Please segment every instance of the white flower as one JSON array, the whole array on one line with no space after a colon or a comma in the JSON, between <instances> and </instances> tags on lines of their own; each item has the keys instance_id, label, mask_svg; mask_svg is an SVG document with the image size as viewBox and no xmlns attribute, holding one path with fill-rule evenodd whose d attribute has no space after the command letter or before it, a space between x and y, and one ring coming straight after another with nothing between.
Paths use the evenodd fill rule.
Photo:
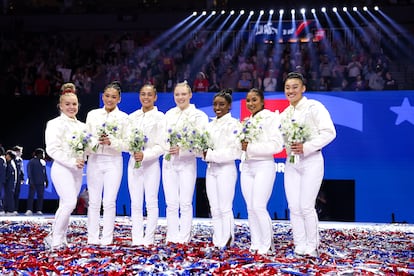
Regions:
<instances>
[{"instance_id":1,"label":"white flower","mask_svg":"<svg viewBox=\"0 0 414 276\"><path fill-rule=\"evenodd\" d=\"M132 132L129 142L129 147L130 151L135 152L139 152L144 150L145 146L148 141L148 137L144 134L142 130L136 129ZM135 168L139 168L141 167L141 163L140 161L136 161L134 167Z\"/></svg>"},{"instance_id":2,"label":"white flower","mask_svg":"<svg viewBox=\"0 0 414 276\"><path fill-rule=\"evenodd\" d=\"M303 124L299 124L296 120L291 118L289 115L286 119L282 120L280 127L281 132L285 142L285 146L289 155L289 163L297 163L299 160L299 156L291 151L291 145L294 143L303 143L310 139L311 134L310 129L307 125Z\"/></svg>"},{"instance_id":3,"label":"white flower","mask_svg":"<svg viewBox=\"0 0 414 276\"><path fill-rule=\"evenodd\" d=\"M191 122L187 120L181 127L177 127L168 129L168 143L172 146L179 146L181 149L191 151L189 152L201 153L209 148L213 148L213 146L210 135L207 131L201 131ZM168 162L171 158L171 154L167 153L165 158Z\"/></svg>"},{"instance_id":4,"label":"white flower","mask_svg":"<svg viewBox=\"0 0 414 276\"><path fill-rule=\"evenodd\" d=\"M91 141L91 137L92 135L84 130L85 131L75 131L75 132L71 134L69 142L70 147L72 151L72 155L73 155L78 158L79 157L83 157L85 151L90 145Z\"/></svg>"},{"instance_id":5,"label":"white flower","mask_svg":"<svg viewBox=\"0 0 414 276\"><path fill-rule=\"evenodd\" d=\"M253 117L247 118L242 122L242 126L241 130L235 130L234 132L241 143L242 141L253 142L258 139L259 136L262 132L261 119L263 119L259 116L255 116Z\"/></svg>"}]
</instances>

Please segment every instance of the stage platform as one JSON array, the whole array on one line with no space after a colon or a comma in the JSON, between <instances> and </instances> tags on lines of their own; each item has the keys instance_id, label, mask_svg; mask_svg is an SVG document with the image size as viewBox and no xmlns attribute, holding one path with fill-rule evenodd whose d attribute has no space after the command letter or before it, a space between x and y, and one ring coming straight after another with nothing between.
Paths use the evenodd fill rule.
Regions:
<instances>
[{"instance_id":1,"label":"stage platform","mask_svg":"<svg viewBox=\"0 0 414 276\"><path fill-rule=\"evenodd\" d=\"M275 251L266 255L260 255L249 252L250 240L247 220L236 220L235 230L236 238L234 246L224 249L215 248L211 242L212 228L210 219L194 218L192 238L189 244L165 244L166 218L160 218L156 234L156 244L149 246L131 246L131 222L129 217L116 217L114 245L104 246L95 246L87 245L87 216L72 216L68 233L68 248L52 251L44 246L43 239L50 232L54 218L52 213L41 216L0 216L0 275L7 275L414 275L414 224L380 224L374 223L320 222L321 243L318 257L310 257L296 256L293 252L293 245L289 221L273 221Z\"/></svg>"}]
</instances>

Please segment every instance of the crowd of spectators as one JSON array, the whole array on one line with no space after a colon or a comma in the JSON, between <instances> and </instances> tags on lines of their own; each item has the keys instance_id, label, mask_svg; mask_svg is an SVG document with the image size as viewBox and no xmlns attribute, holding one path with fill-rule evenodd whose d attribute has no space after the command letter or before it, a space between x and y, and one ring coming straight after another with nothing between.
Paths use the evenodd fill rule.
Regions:
<instances>
[{"instance_id":1,"label":"crowd of spectators","mask_svg":"<svg viewBox=\"0 0 414 276\"><path fill-rule=\"evenodd\" d=\"M279 44L275 43L257 43L249 44L242 42L236 47L215 51L208 49L211 32L205 32L184 42L170 43L165 47L160 43L152 45L156 35L142 32L114 33L90 32L85 33L76 32L72 33L44 33L2 34L0 38L0 54L2 58L0 84L0 93L7 95L26 96L36 95L43 96L58 94L61 84L66 81L74 81L80 94L98 94L106 84L114 80L120 80L123 91L136 91L145 83L153 83L159 92L171 92L176 82L187 80L195 92L218 91L223 88L230 88L236 91L248 91L252 86L268 91L282 91L283 80L289 71L300 71L305 77L309 91L349 91L372 90L394 90L399 88L389 69L391 62L379 47L374 52L370 46L360 42L352 45L339 41Z\"/></svg>"}]
</instances>

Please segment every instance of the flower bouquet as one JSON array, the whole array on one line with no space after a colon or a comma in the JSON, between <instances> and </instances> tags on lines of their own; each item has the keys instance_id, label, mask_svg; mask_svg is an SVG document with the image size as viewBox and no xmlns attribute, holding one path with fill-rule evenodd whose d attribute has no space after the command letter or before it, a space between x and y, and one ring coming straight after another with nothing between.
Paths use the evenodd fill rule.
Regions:
<instances>
[{"instance_id":1,"label":"flower bouquet","mask_svg":"<svg viewBox=\"0 0 414 276\"><path fill-rule=\"evenodd\" d=\"M213 147L212 143L211 138L208 132L199 130L191 124L185 124L182 128L174 129L168 129L168 138L167 140L170 146L178 146L183 149L192 152L201 153L209 148ZM171 154L167 153L165 156L166 161L171 161Z\"/></svg>"},{"instance_id":2,"label":"flower bouquet","mask_svg":"<svg viewBox=\"0 0 414 276\"><path fill-rule=\"evenodd\" d=\"M119 129L118 126L117 122L113 121L114 122L105 122L101 125L98 128L97 132L98 138L105 136L109 136L116 137ZM99 144L97 144L93 147L93 151L97 151L99 147Z\"/></svg>"},{"instance_id":3,"label":"flower bouquet","mask_svg":"<svg viewBox=\"0 0 414 276\"><path fill-rule=\"evenodd\" d=\"M289 153L289 162L295 164L299 163L299 155L292 152L290 148L293 143L303 143L307 141L310 137L310 130L308 126L303 124L299 124L295 119L288 119L281 122L280 129L285 141L286 147Z\"/></svg>"},{"instance_id":4,"label":"flower bouquet","mask_svg":"<svg viewBox=\"0 0 414 276\"><path fill-rule=\"evenodd\" d=\"M243 120L241 130L235 130L234 132L236 135L237 139L241 142L248 142L250 143L256 141L261 133L262 133L262 127L260 123L262 118L259 116L255 117L250 117ZM246 160L246 153L244 150L242 153L241 159L242 161Z\"/></svg>"},{"instance_id":5,"label":"flower bouquet","mask_svg":"<svg viewBox=\"0 0 414 276\"><path fill-rule=\"evenodd\" d=\"M253 117L247 118L242 122L242 126L241 130L235 130L235 133L240 142L246 141L247 142L252 142L256 140L262 131L262 126L260 125L261 117L259 116L257 117Z\"/></svg>"},{"instance_id":6,"label":"flower bouquet","mask_svg":"<svg viewBox=\"0 0 414 276\"><path fill-rule=\"evenodd\" d=\"M129 144L129 148L131 152L136 152L143 151L147 142L148 142L148 137L144 134L142 130L136 129L132 132L132 133L130 137ZM134 167L134 168L138 168L137 169L141 167L141 161L136 161Z\"/></svg>"},{"instance_id":7,"label":"flower bouquet","mask_svg":"<svg viewBox=\"0 0 414 276\"><path fill-rule=\"evenodd\" d=\"M168 129L168 137L167 141L171 147L179 145L179 144L181 140L181 136L182 136L180 132L176 130L170 129ZM172 160L171 159L171 155L172 154L168 153L165 155L165 159L168 161Z\"/></svg>"},{"instance_id":8,"label":"flower bouquet","mask_svg":"<svg viewBox=\"0 0 414 276\"><path fill-rule=\"evenodd\" d=\"M85 131L78 131L73 133L69 141L69 144L72 151L72 155L78 159L84 159L85 150L90 146L91 141L91 137L92 135L84 130Z\"/></svg>"},{"instance_id":9,"label":"flower bouquet","mask_svg":"<svg viewBox=\"0 0 414 276\"><path fill-rule=\"evenodd\" d=\"M188 146L186 149L190 150L188 151L193 151L199 154L202 154L203 152L213 148L213 145L210 134L206 131L200 131L196 129L192 129L194 130L190 132L190 135L187 140Z\"/></svg>"}]
</instances>

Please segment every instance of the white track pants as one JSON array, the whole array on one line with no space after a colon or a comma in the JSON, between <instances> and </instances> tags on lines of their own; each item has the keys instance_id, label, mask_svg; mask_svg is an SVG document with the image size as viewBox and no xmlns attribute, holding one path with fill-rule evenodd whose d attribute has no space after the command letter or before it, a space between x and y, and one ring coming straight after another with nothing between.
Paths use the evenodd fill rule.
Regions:
<instances>
[{"instance_id":1,"label":"white track pants","mask_svg":"<svg viewBox=\"0 0 414 276\"><path fill-rule=\"evenodd\" d=\"M212 219L213 231L213 242L215 246L224 247L230 238L234 242L234 225L233 202L235 191L235 187L237 179L237 169L234 162L223 164L210 163L207 168L206 177L206 190L209 202Z\"/></svg>"},{"instance_id":2,"label":"white track pants","mask_svg":"<svg viewBox=\"0 0 414 276\"><path fill-rule=\"evenodd\" d=\"M82 177L83 169L70 169L56 162L54 162L51 169L51 178L56 191L59 197L59 206L55 214L55 218L52 233L52 246L54 247L62 245L65 242L71 214L76 206L82 183Z\"/></svg>"},{"instance_id":3,"label":"white track pants","mask_svg":"<svg viewBox=\"0 0 414 276\"><path fill-rule=\"evenodd\" d=\"M166 202L166 207L167 229L166 242L186 243L190 241L193 215L193 204L192 206L197 171L196 164L196 158L188 158L183 160L173 157L170 162L163 160L163 169L162 174L163 182L163 186Z\"/></svg>"},{"instance_id":4,"label":"white track pants","mask_svg":"<svg viewBox=\"0 0 414 276\"><path fill-rule=\"evenodd\" d=\"M143 162L139 169L134 169L135 161L131 156L128 166L128 185L131 201L132 238L132 245L146 245L154 243L154 237L158 221L159 214L158 201L158 196L161 174L159 161L158 159L147 162ZM143 214L144 198L145 196L145 202L147 213L147 221L145 231L144 230L144 219Z\"/></svg>"},{"instance_id":5,"label":"white track pants","mask_svg":"<svg viewBox=\"0 0 414 276\"><path fill-rule=\"evenodd\" d=\"M90 156L88 160L87 177L87 181L89 196L88 219L88 244L100 244L107 245L113 243L113 236L116 213L116 201L122 177L123 169L123 160L121 155L117 156L109 155L99 155L95 154ZM103 227L101 240L99 240L99 236L100 230L99 226L101 205L103 202Z\"/></svg>"},{"instance_id":6,"label":"white track pants","mask_svg":"<svg viewBox=\"0 0 414 276\"><path fill-rule=\"evenodd\" d=\"M324 169L323 158L321 152L320 151L301 159L299 163L294 165L287 162L285 167L284 184L290 215L290 219L295 247L299 247L308 251L316 249L319 243L318 223L318 219L315 207L316 200L322 181L324 173Z\"/></svg>"},{"instance_id":7,"label":"white track pants","mask_svg":"<svg viewBox=\"0 0 414 276\"><path fill-rule=\"evenodd\" d=\"M251 250L258 250L259 253L265 253L272 247L273 241L273 231L271 219L267 209L267 205L273 189L276 173L274 159L270 160L251 160L241 163L241 187L243 196L247 205L248 217L248 221L251 234Z\"/></svg>"}]
</instances>

